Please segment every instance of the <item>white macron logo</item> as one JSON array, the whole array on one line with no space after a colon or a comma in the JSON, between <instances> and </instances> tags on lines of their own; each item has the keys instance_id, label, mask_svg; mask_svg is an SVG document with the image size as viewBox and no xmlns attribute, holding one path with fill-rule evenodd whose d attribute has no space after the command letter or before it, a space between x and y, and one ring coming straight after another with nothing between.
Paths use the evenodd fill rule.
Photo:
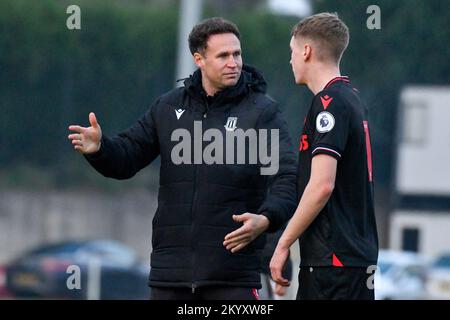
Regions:
<instances>
[{"instance_id":1,"label":"white macron logo","mask_svg":"<svg viewBox=\"0 0 450 320\"><path fill-rule=\"evenodd\" d=\"M185 111L185 110L180 108L180 109L175 110L176 115L177 119L178 120L179 120L181 116Z\"/></svg>"}]
</instances>

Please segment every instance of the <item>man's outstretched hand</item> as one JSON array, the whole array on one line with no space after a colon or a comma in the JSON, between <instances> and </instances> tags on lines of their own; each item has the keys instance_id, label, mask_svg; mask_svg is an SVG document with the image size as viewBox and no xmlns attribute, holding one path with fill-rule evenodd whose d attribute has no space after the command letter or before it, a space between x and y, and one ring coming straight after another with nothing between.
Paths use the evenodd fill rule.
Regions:
<instances>
[{"instance_id":1,"label":"man's outstretched hand","mask_svg":"<svg viewBox=\"0 0 450 320\"><path fill-rule=\"evenodd\" d=\"M97 121L95 114L92 111L89 116L90 127L83 127L76 125L70 125L69 128L70 131L74 132L67 137L71 140L74 149L78 151L83 154L89 154L97 152L100 148L100 145L102 134L100 126Z\"/></svg>"}]
</instances>

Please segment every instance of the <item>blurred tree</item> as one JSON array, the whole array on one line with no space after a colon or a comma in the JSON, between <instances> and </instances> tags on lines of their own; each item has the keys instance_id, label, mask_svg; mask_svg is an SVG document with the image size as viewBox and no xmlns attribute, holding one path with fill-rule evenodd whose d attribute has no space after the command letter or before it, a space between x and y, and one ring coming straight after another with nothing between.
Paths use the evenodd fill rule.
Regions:
<instances>
[{"instance_id":1,"label":"blurred tree","mask_svg":"<svg viewBox=\"0 0 450 320\"><path fill-rule=\"evenodd\" d=\"M26 186L35 177L49 186L73 185L82 184L87 175L96 176L86 181L104 181L88 168L81 157L75 157L67 138L66 125L77 122L86 125L88 111L95 111L105 132L110 133L126 128L151 104L152 100L172 87L175 68L178 1L141 0L119 1L93 0L57 1L2 0L0 7L0 185L9 176ZM413 0L380 0L376 3L381 7L381 30L368 30L366 9L373 2L365 0L331 1L314 1L314 11L337 11L351 29L351 44L343 59L342 72L350 76L355 86L359 87L371 111L377 185L388 186L392 167L398 92L407 83L449 84L450 48L447 43L450 35L450 2L443 0L427 1ZM261 1L234 1L235 7L214 1L206 0L206 16L223 16L235 22L241 29L244 60L262 70L269 84L269 94L279 101L288 121L294 142L298 144L298 137L312 96L307 89L295 86L289 62L290 54L289 46L290 30L299 18L273 15L265 11ZM70 4L80 5L82 12L82 29L71 31L64 26L67 16L65 9ZM34 168L24 175L23 166Z\"/></svg>"}]
</instances>

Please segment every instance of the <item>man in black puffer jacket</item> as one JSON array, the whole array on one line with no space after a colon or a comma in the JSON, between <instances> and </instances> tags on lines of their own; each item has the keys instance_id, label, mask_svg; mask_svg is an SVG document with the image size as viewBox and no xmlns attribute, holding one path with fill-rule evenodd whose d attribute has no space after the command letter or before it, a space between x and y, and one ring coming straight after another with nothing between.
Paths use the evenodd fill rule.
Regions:
<instances>
[{"instance_id":1,"label":"man in black puffer jacket","mask_svg":"<svg viewBox=\"0 0 450 320\"><path fill-rule=\"evenodd\" d=\"M256 299L260 281L260 252L264 244L262 232L276 230L290 218L296 207L296 156L289 137L287 127L275 102L266 95L266 82L258 71L242 63L239 32L235 24L220 18L206 20L194 27L189 37L189 44L198 70L184 81L184 86L162 95L132 127L112 138L104 136L94 114L89 115L91 127L69 126L70 130L76 132L68 136L75 149L81 152L96 170L108 178L127 179L149 164L159 155L161 160L158 208L154 216L150 275L149 284L152 288L152 299Z\"/></svg>"}]
</instances>

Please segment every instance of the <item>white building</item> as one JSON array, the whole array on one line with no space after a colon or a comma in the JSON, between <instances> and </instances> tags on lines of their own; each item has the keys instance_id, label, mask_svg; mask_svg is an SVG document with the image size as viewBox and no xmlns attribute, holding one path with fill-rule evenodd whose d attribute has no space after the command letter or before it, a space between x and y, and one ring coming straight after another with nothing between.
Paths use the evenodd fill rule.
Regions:
<instances>
[{"instance_id":1,"label":"white building","mask_svg":"<svg viewBox=\"0 0 450 320\"><path fill-rule=\"evenodd\" d=\"M395 205L390 224L390 247L394 249L415 251L434 256L443 252L450 252L450 87L428 86L409 86L402 91L400 99L400 111L398 125L398 148L395 175Z\"/></svg>"}]
</instances>

